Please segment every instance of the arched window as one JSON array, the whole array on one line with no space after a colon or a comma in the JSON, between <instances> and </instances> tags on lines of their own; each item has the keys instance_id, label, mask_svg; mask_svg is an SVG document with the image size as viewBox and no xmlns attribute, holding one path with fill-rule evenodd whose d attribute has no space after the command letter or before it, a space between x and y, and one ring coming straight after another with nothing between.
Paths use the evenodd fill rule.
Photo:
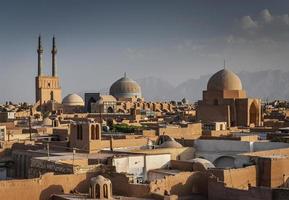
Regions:
<instances>
[{"instance_id":1,"label":"arched window","mask_svg":"<svg viewBox=\"0 0 289 200\"><path fill-rule=\"evenodd\" d=\"M103 194L104 198L108 198L108 188L107 184L104 184L103 187Z\"/></svg>"},{"instance_id":2,"label":"arched window","mask_svg":"<svg viewBox=\"0 0 289 200\"><path fill-rule=\"evenodd\" d=\"M95 186L94 185L90 185L89 189L89 193L90 197L95 198L96 198L95 195L96 194L95 191Z\"/></svg>"},{"instance_id":3,"label":"arched window","mask_svg":"<svg viewBox=\"0 0 289 200\"><path fill-rule=\"evenodd\" d=\"M95 131L95 127L93 124L91 127L91 140L95 140L96 138Z\"/></svg>"},{"instance_id":4,"label":"arched window","mask_svg":"<svg viewBox=\"0 0 289 200\"><path fill-rule=\"evenodd\" d=\"M82 126L83 125L79 124L77 126L77 138L78 140L82 140L83 139Z\"/></svg>"},{"instance_id":5,"label":"arched window","mask_svg":"<svg viewBox=\"0 0 289 200\"><path fill-rule=\"evenodd\" d=\"M99 127L97 126L96 125L95 132L95 139L98 140L100 139Z\"/></svg>"},{"instance_id":6,"label":"arched window","mask_svg":"<svg viewBox=\"0 0 289 200\"><path fill-rule=\"evenodd\" d=\"M259 124L258 121L259 123L259 112L258 107L256 102L254 101L251 105L249 109L249 118L250 116L249 121L250 125L253 124L256 126L260 125Z\"/></svg>"},{"instance_id":7,"label":"arched window","mask_svg":"<svg viewBox=\"0 0 289 200\"><path fill-rule=\"evenodd\" d=\"M95 198L100 198L100 186L101 185L97 184L95 186Z\"/></svg>"},{"instance_id":8,"label":"arched window","mask_svg":"<svg viewBox=\"0 0 289 200\"><path fill-rule=\"evenodd\" d=\"M96 103L96 101L92 96L88 101L87 108L87 110L90 114L92 112L91 109L91 105L92 103Z\"/></svg>"},{"instance_id":9,"label":"arched window","mask_svg":"<svg viewBox=\"0 0 289 200\"><path fill-rule=\"evenodd\" d=\"M54 92L52 90L50 93L50 100L53 101L54 99Z\"/></svg>"},{"instance_id":10,"label":"arched window","mask_svg":"<svg viewBox=\"0 0 289 200\"><path fill-rule=\"evenodd\" d=\"M220 124L220 130L221 130L225 129L223 128L223 124Z\"/></svg>"},{"instance_id":11,"label":"arched window","mask_svg":"<svg viewBox=\"0 0 289 200\"><path fill-rule=\"evenodd\" d=\"M114 113L114 110L111 106L107 108L107 112L110 113Z\"/></svg>"}]
</instances>

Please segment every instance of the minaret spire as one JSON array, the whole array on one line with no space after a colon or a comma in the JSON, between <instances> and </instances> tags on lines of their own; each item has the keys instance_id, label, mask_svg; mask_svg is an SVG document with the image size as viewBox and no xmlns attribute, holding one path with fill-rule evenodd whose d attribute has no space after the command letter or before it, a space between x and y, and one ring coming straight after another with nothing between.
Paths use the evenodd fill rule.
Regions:
<instances>
[{"instance_id":1,"label":"minaret spire","mask_svg":"<svg viewBox=\"0 0 289 200\"><path fill-rule=\"evenodd\" d=\"M52 75L53 77L56 76L56 57L57 51L56 47L55 36L53 36L52 47L52 52L51 50L52 56Z\"/></svg>"},{"instance_id":2,"label":"minaret spire","mask_svg":"<svg viewBox=\"0 0 289 200\"><path fill-rule=\"evenodd\" d=\"M38 58L38 76L42 76L42 60L43 50L41 42L41 36L39 33L38 40L38 46L37 50Z\"/></svg>"}]
</instances>

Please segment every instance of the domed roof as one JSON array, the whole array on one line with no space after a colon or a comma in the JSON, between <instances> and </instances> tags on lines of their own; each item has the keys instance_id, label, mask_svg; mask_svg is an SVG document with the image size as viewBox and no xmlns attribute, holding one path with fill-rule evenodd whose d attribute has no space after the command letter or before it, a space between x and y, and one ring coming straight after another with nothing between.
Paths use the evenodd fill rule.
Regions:
<instances>
[{"instance_id":1,"label":"domed roof","mask_svg":"<svg viewBox=\"0 0 289 200\"><path fill-rule=\"evenodd\" d=\"M233 72L227 69L222 69L213 75L209 80L207 86L207 90L242 90L242 84L240 78Z\"/></svg>"},{"instance_id":2,"label":"domed roof","mask_svg":"<svg viewBox=\"0 0 289 200\"><path fill-rule=\"evenodd\" d=\"M90 183L91 185L98 184L103 185L101 184L110 183L112 182L110 180L106 178L101 175L96 176L98 177L93 177L90 179Z\"/></svg>"},{"instance_id":3,"label":"domed roof","mask_svg":"<svg viewBox=\"0 0 289 200\"><path fill-rule=\"evenodd\" d=\"M110 88L110 95L111 95L117 98L129 98L134 97L141 98L141 89L138 83L135 81L129 78L126 75L115 82L114 82Z\"/></svg>"},{"instance_id":4,"label":"domed roof","mask_svg":"<svg viewBox=\"0 0 289 200\"><path fill-rule=\"evenodd\" d=\"M114 96L110 95L101 95L99 99L96 103L99 104L103 104L103 102L113 102L117 101Z\"/></svg>"},{"instance_id":5,"label":"domed roof","mask_svg":"<svg viewBox=\"0 0 289 200\"><path fill-rule=\"evenodd\" d=\"M70 94L65 97L64 98L62 102L63 105L72 106L84 106L84 102L82 98L79 95L75 94Z\"/></svg>"},{"instance_id":6,"label":"domed roof","mask_svg":"<svg viewBox=\"0 0 289 200\"><path fill-rule=\"evenodd\" d=\"M210 168L215 168L214 164L209 161L205 159L199 158L196 158L192 159L186 161L191 162L195 164L194 167L196 169L200 169L198 170L197 171L201 170L200 171L206 170Z\"/></svg>"},{"instance_id":7,"label":"domed roof","mask_svg":"<svg viewBox=\"0 0 289 200\"><path fill-rule=\"evenodd\" d=\"M166 141L160 145L159 144L159 148L178 148L183 147L181 144L174 140L172 141Z\"/></svg>"}]
</instances>

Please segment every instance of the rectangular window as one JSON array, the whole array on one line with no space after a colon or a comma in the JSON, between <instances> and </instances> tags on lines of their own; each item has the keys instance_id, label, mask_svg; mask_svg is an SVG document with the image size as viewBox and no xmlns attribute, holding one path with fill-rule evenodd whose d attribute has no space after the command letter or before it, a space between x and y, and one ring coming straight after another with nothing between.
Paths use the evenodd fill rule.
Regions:
<instances>
[{"instance_id":1,"label":"rectangular window","mask_svg":"<svg viewBox=\"0 0 289 200\"><path fill-rule=\"evenodd\" d=\"M79 124L77 126L77 138L78 140L82 140L83 138L83 131L82 126L83 125Z\"/></svg>"}]
</instances>

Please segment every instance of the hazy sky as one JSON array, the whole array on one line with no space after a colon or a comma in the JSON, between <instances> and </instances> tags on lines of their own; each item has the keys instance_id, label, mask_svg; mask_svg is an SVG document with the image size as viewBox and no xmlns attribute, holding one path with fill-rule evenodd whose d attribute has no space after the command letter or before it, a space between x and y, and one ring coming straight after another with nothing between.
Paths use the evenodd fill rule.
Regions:
<instances>
[{"instance_id":1,"label":"hazy sky","mask_svg":"<svg viewBox=\"0 0 289 200\"><path fill-rule=\"evenodd\" d=\"M159 77L170 82L175 85L190 78L197 78L201 75L215 72L222 67L225 58L227 67L237 72L244 71L254 71L266 69L289 69L288 63L289 49L289 1L281 0L198 0L130 0L27 0L0 0L0 103L7 100L20 101L34 101L34 79L37 72L37 57L36 50L38 33L41 33L43 41L45 73L51 73L51 40L54 33L56 37L58 52L58 72L63 90L63 96L69 93L108 87L125 72L133 79L137 79L150 76Z\"/></svg>"}]
</instances>

